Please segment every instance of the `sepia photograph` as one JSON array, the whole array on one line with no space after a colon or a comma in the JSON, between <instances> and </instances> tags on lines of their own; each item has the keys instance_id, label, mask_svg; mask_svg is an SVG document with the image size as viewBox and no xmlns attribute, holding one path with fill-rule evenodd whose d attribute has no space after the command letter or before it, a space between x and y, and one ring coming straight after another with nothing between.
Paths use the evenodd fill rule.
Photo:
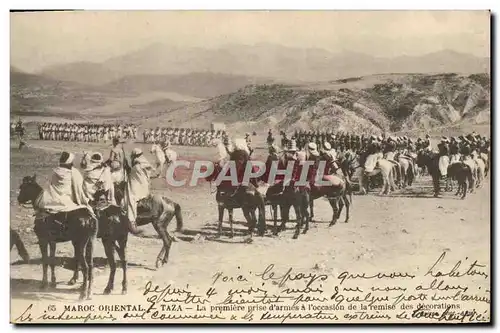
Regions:
<instances>
[{"instance_id":1,"label":"sepia photograph","mask_svg":"<svg viewBox=\"0 0 500 333\"><path fill-rule=\"evenodd\" d=\"M492 183L491 142L491 48L492 14L489 10L323 11L122 10L10 11L10 296L10 323L15 324L95 324L99 323L172 324L491 324L491 195Z\"/></svg>"}]
</instances>

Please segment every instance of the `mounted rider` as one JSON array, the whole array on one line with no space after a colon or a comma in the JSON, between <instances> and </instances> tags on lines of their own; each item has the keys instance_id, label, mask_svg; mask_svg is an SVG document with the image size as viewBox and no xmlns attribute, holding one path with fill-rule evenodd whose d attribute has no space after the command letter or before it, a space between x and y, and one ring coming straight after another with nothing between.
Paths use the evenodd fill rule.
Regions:
<instances>
[{"instance_id":1,"label":"mounted rider","mask_svg":"<svg viewBox=\"0 0 500 333\"><path fill-rule=\"evenodd\" d=\"M438 165L440 173L443 178L447 177L447 170L450 163L449 154L449 140L448 138L443 136L440 143L437 145L439 158Z\"/></svg>"},{"instance_id":2,"label":"mounted rider","mask_svg":"<svg viewBox=\"0 0 500 333\"><path fill-rule=\"evenodd\" d=\"M34 205L42 209L37 213L41 214L45 213L52 214L63 212L67 212L85 207L93 214L93 211L89 204L89 200L83 189L83 178L80 172L73 165L75 155L68 152L63 152L60 157L59 162L59 166L54 169L50 181L48 190L42 192L42 195L37 198Z\"/></svg>"},{"instance_id":3,"label":"mounted rider","mask_svg":"<svg viewBox=\"0 0 500 333\"><path fill-rule=\"evenodd\" d=\"M111 175L112 180L114 184L119 184L125 181L124 169L125 161L126 163L125 154L122 146L120 146L120 141L116 136L112 140L112 144L108 161L107 161L110 167Z\"/></svg>"},{"instance_id":4,"label":"mounted rider","mask_svg":"<svg viewBox=\"0 0 500 333\"><path fill-rule=\"evenodd\" d=\"M152 166L143 155L142 149L134 148L130 156L131 166L125 165L127 176L123 202L122 207L125 209L127 217L131 225L132 225L136 228L136 222L138 215L137 211L138 203L142 200L150 196L150 178L154 168Z\"/></svg>"},{"instance_id":5,"label":"mounted rider","mask_svg":"<svg viewBox=\"0 0 500 333\"><path fill-rule=\"evenodd\" d=\"M283 193L284 189L284 185L285 175L281 173L276 173L274 179L269 179L271 172L272 168L276 168L276 171L281 172L287 169L287 163L290 161L295 161L294 157L296 152L296 148L292 145L285 148L285 153L281 159L280 157L281 149L276 145L271 145L269 148L269 155L266 161L265 166L265 173L262 175L261 180L270 185L266 193L266 197L272 200L274 196L275 197Z\"/></svg>"},{"instance_id":6,"label":"mounted rider","mask_svg":"<svg viewBox=\"0 0 500 333\"><path fill-rule=\"evenodd\" d=\"M304 189L307 191L314 189L316 176L318 169L321 155L315 142L311 142L306 146L305 157L305 161L313 162L308 168L306 179L307 183L305 187L301 187L299 188ZM294 174L293 181L299 180L302 173L303 166L301 164L300 167Z\"/></svg>"},{"instance_id":7,"label":"mounted rider","mask_svg":"<svg viewBox=\"0 0 500 333\"><path fill-rule=\"evenodd\" d=\"M275 140L273 136L272 131L273 130L269 129L268 134L266 141L269 146L273 144L274 144L274 140Z\"/></svg>"},{"instance_id":8,"label":"mounted rider","mask_svg":"<svg viewBox=\"0 0 500 333\"><path fill-rule=\"evenodd\" d=\"M426 134L425 138L422 143L422 147L423 149L428 151L432 151L432 144L431 139L429 134Z\"/></svg>"},{"instance_id":9,"label":"mounted rider","mask_svg":"<svg viewBox=\"0 0 500 333\"><path fill-rule=\"evenodd\" d=\"M104 198L99 198L98 201L103 199L109 204L116 205L114 186L109 166L104 161L101 153L96 152L90 155L90 159L84 163L82 163L83 171L83 189L85 194L90 201L94 201L94 197L97 191L101 190L108 195ZM93 202L95 205L97 202Z\"/></svg>"},{"instance_id":10,"label":"mounted rider","mask_svg":"<svg viewBox=\"0 0 500 333\"><path fill-rule=\"evenodd\" d=\"M161 148L164 153L165 157L165 170L166 170L176 161L178 156L176 152L171 148L171 144L170 141L163 141L161 144ZM175 169L174 172L175 174Z\"/></svg>"},{"instance_id":11,"label":"mounted rider","mask_svg":"<svg viewBox=\"0 0 500 333\"><path fill-rule=\"evenodd\" d=\"M251 146L252 140L250 136L250 133L246 133L245 138L246 143L249 150L250 156L251 156L254 150Z\"/></svg>"},{"instance_id":12,"label":"mounted rider","mask_svg":"<svg viewBox=\"0 0 500 333\"><path fill-rule=\"evenodd\" d=\"M323 160L326 161L325 169L323 175L327 175L336 174L336 173L339 168L339 167L336 161L337 161L337 155L336 150L332 148L330 143L326 141L325 141L322 146L320 150L320 155Z\"/></svg>"}]
</instances>

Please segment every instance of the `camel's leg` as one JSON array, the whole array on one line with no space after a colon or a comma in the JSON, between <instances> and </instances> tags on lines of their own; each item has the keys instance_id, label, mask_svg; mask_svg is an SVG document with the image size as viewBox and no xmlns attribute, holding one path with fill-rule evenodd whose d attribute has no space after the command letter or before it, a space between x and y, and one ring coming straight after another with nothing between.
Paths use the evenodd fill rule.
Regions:
<instances>
[{"instance_id":1,"label":"camel's leg","mask_svg":"<svg viewBox=\"0 0 500 333\"><path fill-rule=\"evenodd\" d=\"M57 283L55 273L55 263L56 257L55 259L56 247L56 243L54 242L49 242L49 246L50 252L49 256L51 273L51 279L50 286L51 288L55 288Z\"/></svg>"},{"instance_id":2,"label":"camel's leg","mask_svg":"<svg viewBox=\"0 0 500 333\"><path fill-rule=\"evenodd\" d=\"M102 241L107 259L110 268L110 272L107 285L104 290L103 294L106 295L110 294L114 287L114 281L116 269L116 264L114 256L114 247L113 240L103 238Z\"/></svg>"}]
</instances>

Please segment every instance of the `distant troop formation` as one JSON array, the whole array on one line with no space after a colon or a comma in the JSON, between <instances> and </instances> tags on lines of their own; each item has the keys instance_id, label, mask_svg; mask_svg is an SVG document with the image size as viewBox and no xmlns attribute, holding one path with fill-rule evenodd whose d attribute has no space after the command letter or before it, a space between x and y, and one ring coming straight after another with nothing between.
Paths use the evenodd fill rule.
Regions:
<instances>
[{"instance_id":1,"label":"distant troop formation","mask_svg":"<svg viewBox=\"0 0 500 333\"><path fill-rule=\"evenodd\" d=\"M412 139L406 136L366 135L361 135L339 132L340 133L313 131L296 131L290 136L281 130L280 134L282 147L288 146L293 139L298 149L304 149L307 144L314 143L319 147L325 147L333 149L340 153L348 150L359 153L368 149L372 150L383 151L386 146L396 150L418 151L424 149L432 149L431 137L427 135L423 138ZM452 155L456 151L464 154L475 149L482 151L487 150L490 145L490 140L473 132L465 136L453 137L447 138L443 136L443 142L437 147L441 150L450 150ZM275 139L271 130L269 130L267 140L268 145L275 145Z\"/></svg>"},{"instance_id":2,"label":"distant troop formation","mask_svg":"<svg viewBox=\"0 0 500 333\"><path fill-rule=\"evenodd\" d=\"M156 128L145 129L143 133L143 139L145 143L153 143L168 142L174 145L201 146L210 146L214 139L223 139L228 136L224 130L210 130L191 128L173 128L169 127L165 128L156 127Z\"/></svg>"},{"instance_id":3,"label":"distant troop formation","mask_svg":"<svg viewBox=\"0 0 500 333\"><path fill-rule=\"evenodd\" d=\"M86 142L106 142L114 138L127 139L137 139L137 127L132 124L120 124L116 125L106 124L92 124L70 123L53 123L46 122L38 124L39 140L75 141Z\"/></svg>"}]
</instances>

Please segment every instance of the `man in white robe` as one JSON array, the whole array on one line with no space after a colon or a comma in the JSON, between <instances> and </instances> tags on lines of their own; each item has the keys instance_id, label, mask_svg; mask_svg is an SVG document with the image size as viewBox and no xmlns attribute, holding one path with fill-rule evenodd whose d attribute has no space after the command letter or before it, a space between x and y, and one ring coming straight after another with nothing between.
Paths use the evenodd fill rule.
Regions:
<instances>
[{"instance_id":1,"label":"man in white robe","mask_svg":"<svg viewBox=\"0 0 500 333\"><path fill-rule=\"evenodd\" d=\"M98 189L99 183L102 183L102 188L104 191L108 191L107 202L113 205L116 205L116 202L114 194L114 186L113 181L111 175L110 169L107 165L103 163L103 157L101 153L93 153L83 172L83 189L86 195L90 200L94 200L94 195Z\"/></svg>"},{"instance_id":2,"label":"man in white robe","mask_svg":"<svg viewBox=\"0 0 500 333\"><path fill-rule=\"evenodd\" d=\"M80 208L87 207L91 213L93 211L89 205L88 199L83 190L83 178L81 174L77 169L73 167L74 153L63 152L60 158L58 167L54 169L50 182L48 190L41 192L43 193L37 200L35 205L42 211L52 214L71 211Z\"/></svg>"},{"instance_id":3,"label":"man in white robe","mask_svg":"<svg viewBox=\"0 0 500 333\"><path fill-rule=\"evenodd\" d=\"M131 166L127 173L128 174L126 187L125 188L125 197L123 201L126 211L127 216L131 224L135 224L137 217L137 203L141 200L148 197L150 194L150 179L153 169L151 165L143 155L142 151L138 148L134 148L131 155Z\"/></svg>"},{"instance_id":4,"label":"man in white robe","mask_svg":"<svg viewBox=\"0 0 500 333\"><path fill-rule=\"evenodd\" d=\"M122 145L120 147L120 142L118 138L113 138L112 143L109 159L108 161L110 166L111 176L113 183L118 184L125 181L124 176L124 166L125 158Z\"/></svg>"},{"instance_id":5,"label":"man in white robe","mask_svg":"<svg viewBox=\"0 0 500 333\"><path fill-rule=\"evenodd\" d=\"M167 171L170 166L177 160L177 152L174 151L171 147L171 145L169 141L164 141L166 142L162 142L162 149L165 155L165 165L164 169L166 174L162 175L162 176L166 178ZM173 174L175 178L175 168Z\"/></svg>"}]
</instances>

